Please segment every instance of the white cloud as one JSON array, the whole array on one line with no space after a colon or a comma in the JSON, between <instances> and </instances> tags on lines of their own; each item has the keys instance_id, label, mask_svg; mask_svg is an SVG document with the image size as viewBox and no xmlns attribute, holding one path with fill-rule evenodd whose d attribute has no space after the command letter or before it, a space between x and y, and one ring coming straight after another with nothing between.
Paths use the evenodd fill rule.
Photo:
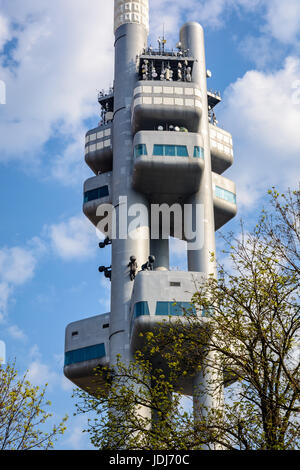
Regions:
<instances>
[{"instance_id":1,"label":"white cloud","mask_svg":"<svg viewBox=\"0 0 300 470\"><path fill-rule=\"evenodd\" d=\"M162 26L164 23L167 35L173 37L174 34L178 35L179 29L183 24L185 20L190 21L198 21L204 26L208 26L211 28L220 28L226 23L227 15L235 11L248 11L253 10L261 4L262 0L189 0L189 2L185 2L170 0L150 0L150 7L151 33L155 39L162 34Z\"/></svg>"},{"instance_id":2,"label":"white cloud","mask_svg":"<svg viewBox=\"0 0 300 470\"><path fill-rule=\"evenodd\" d=\"M45 227L45 231L48 235L53 249L56 254L65 260L84 259L93 256L99 240L96 234L96 230L88 220L82 215L72 217L66 221L49 227Z\"/></svg>"},{"instance_id":3,"label":"white cloud","mask_svg":"<svg viewBox=\"0 0 300 470\"><path fill-rule=\"evenodd\" d=\"M4 248L0 250L0 276L2 281L8 284L17 285L21 285L28 281L28 280L32 278L36 265L36 259L32 252L20 247L16 246L11 248Z\"/></svg>"},{"instance_id":4,"label":"white cloud","mask_svg":"<svg viewBox=\"0 0 300 470\"><path fill-rule=\"evenodd\" d=\"M33 385L42 387L47 384L50 390L54 388L59 382L59 376L56 372L52 371L48 365L43 363L37 360L29 364L27 375L27 378Z\"/></svg>"},{"instance_id":5,"label":"white cloud","mask_svg":"<svg viewBox=\"0 0 300 470\"><path fill-rule=\"evenodd\" d=\"M7 330L11 337L14 339L23 341L27 339L27 337L23 331L16 325L13 325L9 327L8 326Z\"/></svg>"},{"instance_id":6,"label":"white cloud","mask_svg":"<svg viewBox=\"0 0 300 470\"><path fill-rule=\"evenodd\" d=\"M51 366L47 364L42 361L42 356L39 349L38 345L34 344L29 352L30 363L27 369L27 378L33 385L42 387L47 384L50 391L54 389L59 385L64 391L66 386L63 386L63 381L62 368L60 363L61 355L55 355L54 358L56 361L56 365L54 371ZM60 375L57 371L58 369L62 371Z\"/></svg>"},{"instance_id":7,"label":"white cloud","mask_svg":"<svg viewBox=\"0 0 300 470\"><path fill-rule=\"evenodd\" d=\"M299 0L278 0L270 0L266 2L267 8L266 21L267 19L267 30L271 33L273 37L282 42L287 44L292 43L299 39L300 31L300 4Z\"/></svg>"},{"instance_id":8,"label":"white cloud","mask_svg":"<svg viewBox=\"0 0 300 470\"><path fill-rule=\"evenodd\" d=\"M0 59L0 75L7 85L7 105L2 109L3 117L0 134L0 155L2 160L26 158L27 166L34 159L41 158L43 145L52 137L65 139L65 149L83 137L82 126L83 120L99 112L97 101L97 88L111 85L113 65L112 56L113 44L112 25L113 15L112 2L102 2L98 0L89 0L88 5L80 0L38 0L14 0L2 0L2 7L10 21L9 32L17 41L15 49L9 51L16 66L9 68L1 66L1 61L5 60L4 56ZM61 157L53 155L52 159L56 167ZM81 151L77 153L78 162L83 159L83 145ZM66 159L70 158L70 151L75 156L75 151L67 150Z\"/></svg>"},{"instance_id":9,"label":"white cloud","mask_svg":"<svg viewBox=\"0 0 300 470\"><path fill-rule=\"evenodd\" d=\"M63 443L63 448L71 450L80 450L95 449L90 442L90 438L88 433L83 433L83 429L88 429L88 423L89 415L78 415L71 418L70 419L67 424L68 424L67 429Z\"/></svg>"},{"instance_id":10,"label":"white cloud","mask_svg":"<svg viewBox=\"0 0 300 470\"><path fill-rule=\"evenodd\" d=\"M41 249L41 244L38 243L37 237L30 242L28 247L23 248L18 246L8 248L4 247L0 249L0 320L3 320L7 310L8 303L16 287L21 286L33 278L37 262L37 254Z\"/></svg>"},{"instance_id":11,"label":"white cloud","mask_svg":"<svg viewBox=\"0 0 300 470\"><path fill-rule=\"evenodd\" d=\"M103 237L83 215L71 217L60 223L43 227L42 237L34 237L26 243L24 247L17 246L0 248L0 321L3 321L7 312L8 304L15 292L16 288L30 281L34 276L38 262L44 254L52 251L56 255L66 261L81 260L92 257L98 248L99 239L103 240ZM11 329L10 334L16 338L18 335L17 330Z\"/></svg>"},{"instance_id":12,"label":"white cloud","mask_svg":"<svg viewBox=\"0 0 300 470\"><path fill-rule=\"evenodd\" d=\"M6 283L0 282L0 321L1 323L4 319L5 314L7 310L8 301L10 296L12 292L12 288Z\"/></svg>"},{"instance_id":13,"label":"white cloud","mask_svg":"<svg viewBox=\"0 0 300 470\"><path fill-rule=\"evenodd\" d=\"M238 186L238 198L240 203L248 205L254 203L257 197L274 185L279 185L285 189L289 186L295 187L298 183L299 178L300 118L300 106L294 103L292 97L294 92L293 85L300 75L300 60L295 57L288 57L283 65L282 69L272 73L266 73L255 71L249 71L226 90L224 98L225 105L220 115L220 120L233 135L235 146L235 162L231 172Z\"/></svg>"}]
</instances>

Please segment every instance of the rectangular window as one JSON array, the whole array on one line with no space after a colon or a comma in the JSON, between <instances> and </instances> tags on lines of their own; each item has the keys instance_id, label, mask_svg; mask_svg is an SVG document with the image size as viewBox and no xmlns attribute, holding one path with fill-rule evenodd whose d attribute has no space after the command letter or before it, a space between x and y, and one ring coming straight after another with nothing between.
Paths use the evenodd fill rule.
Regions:
<instances>
[{"instance_id":1,"label":"rectangular window","mask_svg":"<svg viewBox=\"0 0 300 470\"><path fill-rule=\"evenodd\" d=\"M204 149L202 147L196 146L194 148L194 152L193 157L196 158L200 158L204 159Z\"/></svg>"},{"instance_id":2,"label":"rectangular window","mask_svg":"<svg viewBox=\"0 0 300 470\"><path fill-rule=\"evenodd\" d=\"M153 151L153 155L156 156L171 156L188 157L188 151L186 146L165 145L154 145Z\"/></svg>"},{"instance_id":3,"label":"rectangular window","mask_svg":"<svg viewBox=\"0 0 300 470\"><path fill-rule=\"evenodd\" d=\"M104 186L93 190L88 191L84 193L84 203L90 202L90 201L102 198L108 196L109 194L108 186Z\"/></svg>"},{"instance_id":4,"label":"rectangular window","mask_svg":"<svg viewBox=\"0 0 300 470\"><path fill-rule=\"evenodd\" d=\"M65 355L65 366L94 359L99 359L106 356L105 347L104 343L96 345L87 347L71 351L66 352Z\"/></svg>"},{"instance_id":5,"label":"rectangular window","mask_svg":"<svg viewBox=\"0 0 300 470\"><path fill-rule=\"evenodd\" d=\"M174 145L165 145L164 148L164 155L167 156L176 156L176 150Z\"/></svg>"},{"instance_id":6,"label":"rectangular window","mask_svg":"<svg viewBox=\"0 0 300 470\"><path fill-rule=\"evenodd\" d=\"M138 317L146 315L149 316L150 314L148 303L149 302L143 301L139 302L137 302L134 306L133 314L131 319L130 328L130 335L131 335L133 327L134 321Z\"/></svg>"},{"instance_id":7,"label":"rectangular window","mask_svg":"<svg viewBox=\"0 0 300 470\"><path fill-rule=\"evenodd\" d=\"M152 104L152 98L150 97L143 97L143 104Z\"/></svg>"},{"instance_id":8,"label":"rectangular window","mask_svg":"<svg viewBox=\"0 0 300 470\"><path fill-rule=\"evenodd\" d=\"M233 193L218 186L216 186L215 191L215 196L233 204L236 204L236 195Z\"/></svg>"},{"instance_id":9,"label":"rectangular window","mask_svg":"<svg viewBox=\"0 0 300 470\"><path fill-rule=\"evenodd\" d=\"M191 106L192 108L195 104L194 100L192 99L185 99L185 105L187 106Z\"/></svg>"},{"instance_id":10,"label":"rectangular window","mask_svg":"<svg viewBox=\"0 0 300 470\"><path fill-rule=\"evenodd\" d=\"M183 94L183 88L179 87L175 87L175 94Z\"/></svg>"},{"instance_id":11,"label":"rectangular window","mask_svg":"<svg viewBox=\"0 0 300 470\"><path fill-rule=\"evenodd\" d=\"M148 302L143 301L141 302L137 302L134 307L133 319L137 318L137 317L146 315L150 315L148 304Z\"/></svg>"},{"instance_id":12,"label":"rectangular window","mask_svg":"<svg viewBox=\"0 0 300 470\"><path fill-rule=\"evenodd\" d=\"M97 138L97 133L94 133L89 135L89 140L90 142L96 140Z\"/></svg>"},{"instance_id":13,"label":"rectangular window","mask_svg":"<svg viewBox=\"0 0 300 470\"><path fill-rule=\"evenodd\" d=\"M176 146L176 155L179 156L184 157L188 157L188 151L186 146Z\"/></svg>"},{"instance_id":14,"label":"rectangular window","mask_svg":"<svg viewBox=\"0 0 300 470\"><path fill-rule=\"evenodd\" d=\"M145 144L139 144L135 146L134 152L134 156L135 158L140 156L143 155L148 155L147 150L147 148Z\"/></svg>"},{"instance_id":15,"label":"rectangular window","mask_svg":"<svg viewBox=\"0 0 300 470\"><path fill-rule=\"evenodd\" d=\"M156 315L169 316L181 316L185 314L191 313L195 314L197 312L196 311L195 307L188 302L178 302L176 303L172 302L158 301L156 307Z\"/></svg>"},{"instance_id":16,"label":"rectangular window","mask_svg":"<svg viewBox=\"0 0 300 470\"><path fill-rule=\"evenodd\" d=\"M153 155L156 156L164 156L164 147L163 145L159 145L155 144L153 150Z\"/></svg>"},{"instance_id":17,"label":"rectangular window","mask_svg":"<svg viewBox=\"0 0 300 470\"><path fill-rule=\"evenodd\" d=\"M174 105L174 99L175 98L165 97L163 99L163 104L168 105Z\"/></svg>"}]
</instances>

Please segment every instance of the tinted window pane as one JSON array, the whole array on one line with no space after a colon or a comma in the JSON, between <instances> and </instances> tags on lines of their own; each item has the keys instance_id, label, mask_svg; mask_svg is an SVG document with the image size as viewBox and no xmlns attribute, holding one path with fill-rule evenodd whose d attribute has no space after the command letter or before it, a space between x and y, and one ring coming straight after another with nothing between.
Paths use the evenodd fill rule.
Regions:
<instances>
[{"instance_id":1,"label":"tinted window pane","mask_svg":"<svg viewBox=\"0 0 300 470\"><path fill-rule=\"evenodd\" d=\"M235 194L220 187L216 186L215 191L215 195L220 198L231 203L236 204L236 196Z\"/></svg>"},{"instance_id":2,"label":"tinted window pane","mask_svg":"<svg viewBox=\"0 0 300 470\"><path fill-rule=\"evenodd\" d=\"M156 307L156 315L169 315L169 302L157 302Z\"/></svg>"},{"instance_id":3,"label":"tinted window pane","mask_svg":"<svg viewBox=\"0 0 300 470\"><path fill-rule=\"evenodd\" d=\"M188 157L188 151L186 146L176 146L176 152L177 156Z\"/></svg>"},{"instance_id":4,"label":"tinted window pane","mask_svg":"<svg viewBox=\"0 0 300 470\"><path fill-rule=\"evenodd\" d=\"M109 195L108 186L104 186L100 188L99 189L99 198L105 197Z\"/></svg>"},{"instance_id":5,"label":"tinted window pane","mask_svg":"<svg viewBox=\"0 0 300 470\"><path fill-rule=\"evenodd\" d=\"M159 301L161 302L157 302L156 309L156 315L165 315L180 316L191 313L195 314L197 312L196 311L195 307L188 302L176 302L178 303L171 302L167 302Z\"/></svg>"},{"instance_id":6,"label":"tinted window pane","mask_svg":"<svg viewBox=\"0 0 300 470\"><path fill-rule=\"evenodd\" d=\"M139 302L135 304L134 309L134 318L136 318L143 315L150 315L149 311L148 302L142 301L144 302Z\"/></svg>"},{"instance_id":7,"label":"tinted window pane","mask_svg":"<svg viewBox=\"0 0 300 470\"><path fill-rule=\"evenodd\" d=\"M65 365L68 365L81 362L104 357L106 355L105 350L105 345L103 344L100 344L96 345L71 351L65 353Z\"/></svg>"},{"instance_id":8,"label":"tinted window pane","mask_svg":"<svg viewBox=\"0 0 300 470\"><path fill-rule=\"evenodd\" d=\"M88 191L84 193L84 201L85 203L90 201L105 197L109 195L109 193L108 186L102 186L104 187L97 188L93 190Z\"/></svg>"},{"instance_id":9,"label":"tinted window pane","mask_svg":"<svg viewBox=\"0 0 300 470\"><path fill-rule=\"evenodd\" d=\"M147 148L145 144L139 144L135 146L135 157L138 157L142 155L147 155Z\"/></svg>"},{"instance_id":10,"label":"tinted window pane","mask_svg":"<svg viewBox=\"0 0 300 470\"><path fill-rule=\"evenodd\" d=\"M204 158L204 149L198 146L195 146L194 149L194 155L192 155L196 158Z\"/></svg>"},{"instance_id":11,"label":"tinted window pane","mask_svg":"<svg viewBox=\"0 0 300 470\"><path fill-rule=\"evenodd\" d=\"M130 327L130 334L131 334L134 322L135 319L141 316L146 315L150 315L148 304L148 302L143 301L141 302L137 302L134 307L134 311L132 317Z\"/></svg>"},{"instance_id":12,"label":"tinted window pane","mask_svg":"<svg viewBox=\"0 0 300 470\"><path fill-rule=\"evenodd\" d=\"M174 156L176 155L175 150L175 146L173 145L167 145L163 146L165 147L165 156Z\"/></svg>"},{"instance_id":13,"label":"tinted window pane","mask_svg":"<svg viewBox=\"0 0 300 470\"><path fill-rule=\"evenodd\" d=\"M154 145L153 154L155 156L163 156L164 154L164 146L162 145Z\"/></svg>"}]
</instances>

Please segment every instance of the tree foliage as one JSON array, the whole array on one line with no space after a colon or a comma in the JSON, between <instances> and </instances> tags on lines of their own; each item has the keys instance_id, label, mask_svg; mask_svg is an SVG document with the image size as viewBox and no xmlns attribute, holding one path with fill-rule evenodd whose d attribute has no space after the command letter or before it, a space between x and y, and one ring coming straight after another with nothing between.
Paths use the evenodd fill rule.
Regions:
<instances>
[{"instance_id":1,"label":"tree foliage","mask_svg":"<svg viewBox=\"0 0 300 470\"><path fill-rule=\"evenodd\" d=\"M43 431L43 426L53 414L46 412L44 408L52 404L45 399L46 385L42 390L37 386L32 386L26 378L26 373L23 377L19 378L14 364L0 365L0 450L21 450L40 449L47 450L52 448L55 439L65 431L66 416L57 427L55 424L50 432Z\"/></svg>"},{"instance_id":2,"label":"tree foliage","mask_svg":"<svg viewBox=\"0 0 300 470\"><path fill-rule=\"evenodd\" d=\"M154 332L144 334L144 346L129 365L123 364L120 357L114 367L108 370L99 369L96 377L106 380L110 390L101 388L92 396L85 392L76 391L78 414L93 410L97 415L96 420L91 420L88 431L96 448L122 449L192 449L215 448L216 444L225 449L256 450L277 450L300 449L300 426L299 422L300 402L300 370L299 353L300 331L299 296L299 190L279 196L274 188L270 193L272 201L267 211L263 210L257 224L252 232L246 232L242 223L239 235L231 233L224 237L223 263L219 264L217 278L211 277L197 287L192 302L197 310L186 311L182 317L168 319ZM192 411L183 406L179 394L183 379L192 381L196 373L208 377L198 396L212 394L225 387L224 407L207 407L204 400L200 401L200 412L195 422Z\"/></svg>"}]
</instances>

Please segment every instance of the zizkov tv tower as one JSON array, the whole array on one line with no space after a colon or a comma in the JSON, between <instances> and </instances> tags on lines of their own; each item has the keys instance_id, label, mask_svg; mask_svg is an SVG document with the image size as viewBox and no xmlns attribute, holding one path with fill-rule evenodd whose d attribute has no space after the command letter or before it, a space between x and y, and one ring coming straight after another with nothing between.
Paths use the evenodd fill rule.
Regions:
<instances>
[{"instance_id":1,"label":"zizkov tv tower","mask_svg":"<svg viewBox=\"0 0 300 470\"><path fill-rule=\"evenodd\" d=\"M85 160L95 175L84 183L83 211L93 224L105 233L105 241L99 244L102 249L111 244L111 265L98 268L111 282L111 312L72 323L66 329L64 374L80 388L93 387L93 370L97 367L113 365L119 353L124 361L130 360L138 345L140 332L154 330L165 318L182 315L182 310L189 307L195 284L210 274L216 275L211 253L215 253L215 232L236 214L235 183L220 175L233 163L232 139L230 134L217 126L214 108L221 100L220 93L207 91L207 79L211 73L206 69L203 28L196 22L185 23L179 32L179 40L175 50L167 51L164 38L159 39L158 50L148 46L149 18L148 0L114 0L115 70L113 89L99 94L98 100L101 108L102 119L98 126L86 133ZM187 241L187 271L169 270L169 235ZM184 394L194 396L195 406L201 399L208 407L213 405L213 397L203 395L200 399L196 391L207 383L210 372L206 370L180 383Z\"/></svg>"}]
</instances>

